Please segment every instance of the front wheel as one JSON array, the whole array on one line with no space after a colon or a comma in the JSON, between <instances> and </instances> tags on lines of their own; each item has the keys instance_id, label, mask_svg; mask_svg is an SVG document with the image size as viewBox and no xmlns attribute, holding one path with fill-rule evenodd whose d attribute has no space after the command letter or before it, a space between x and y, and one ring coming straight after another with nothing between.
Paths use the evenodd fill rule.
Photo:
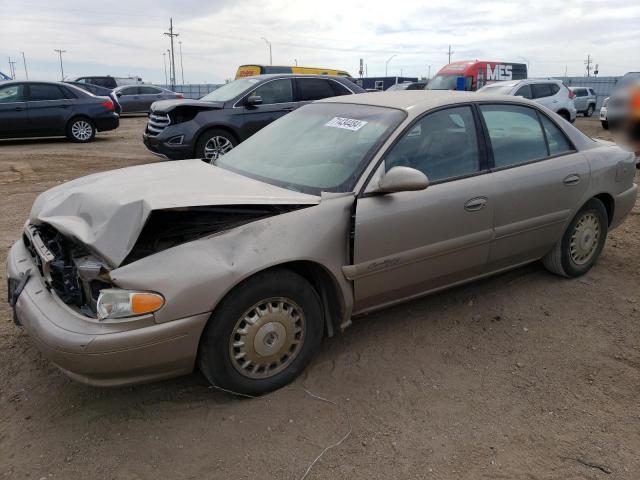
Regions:
<instances>
[{"instance_id":1,"label":"front wheel","mask_svg":"<svg viewBox=\"0 0 640 480\"><path fill-rule=\"evenodd\" d=\"M560 276L569 277L577 277L586 273L596 262L604 246L608 230L608 214L602 202L597 199L590 199L575 216L567 228L562 238L544 258L543 263L548 270Z\"/></svg>"},{"instance_id":2,"label":"front wheel","mask_svg":"<svg viewBox=\"0 0 640 480\"><path fill-rule=\"evenodd\" d=\"M77 118L70 121L67 127L67 137L72 141L80 143L87 143L95 137L96 130L92 122L86 118Z\"/></svg>"},{"instance_id":3,"label":"front wheel","mask_svg":"<svg viewBox=\"0 0 640 480\"><path fill-rule=\"evenodd\" d=\"M319 348L323 333L323 318L318 295L306 279L288 270L278 270L258 274L243 283L228 295L216 309L209 321L201 340L198 361L200 369L210 383L230 391L248 395L260 395L282 387L290 383L303 371Z\"/></svg>"},{"instance_id":4,"label":"front wheel","mask_svg":"<svg viewBox=\"0 0 640 480\"><path fill-rule=\"evenodd\" d=\"M197 159L198 157L210 163L214 163L218 158L227 153L236 146L238 142L236 140L230 133L220 129L212 129L203 133L198 140L195 151Z\"/></svg>"},{"instance_id":5,"label":"front wheel","mask_svg":"<svg viewBox=\"0 0 640 480\"><path fill-rule=\"evenodd\" d=\"M602 120L601 123L603 129L608 130L609 128L608 121L604 120Z\"/></svg>"}]
</instances>

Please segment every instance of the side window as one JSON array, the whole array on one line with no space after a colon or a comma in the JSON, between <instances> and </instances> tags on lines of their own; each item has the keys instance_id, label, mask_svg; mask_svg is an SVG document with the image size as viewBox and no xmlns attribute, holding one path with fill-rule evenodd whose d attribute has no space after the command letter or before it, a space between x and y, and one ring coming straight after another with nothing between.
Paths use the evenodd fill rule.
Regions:
<instances>
[{"instance_id":1,"label":"side window","mask_svg":"<svg viewBox=\"0 0 640 480\"><path fill-rule=\"evenodd\" d=\"M527 99L531 99L533 98L532 93L531 86L530 84L526 84L518 89L515 93L515 96L520 96Z\"/></svg>"},{"instance_id":2,"label":"side window","mask_svg":"<svg viewBox=\"0 0 640 480\"><path fill-rule=\"evenodd\" d=\"M496 169L497 168L516 165L547 157L547 148L540 123L534 110L530 108L512 105L481 105L480 109L488 131Z\"/></svg>"},{"instance_id":3,"label":"side window","mask_svg":"<svg viewBox=\"0 0 640 480\"><path fill-rule=\"evenodd\" d=\"M562 132L563 131L544 115L540 114L540 116L546 135L550 155L558 155L564 153L570 152L574 150L566 135Z\"/></svg>"},{"instance_id":4,"label":"side window","mask_svg":"<svg viewBox=\"0 0 640 480\"><path fill-rule=\"evenodd\" d=\"M269 82L257 88L251 95L260 96L263 104L267 104L288 103L293 101L293 96L292 83L290 79L283 79Z\"/></svg>"},{"instance_id":5,"label":"side window","mask_svg":"<svg viewBox=\"0 0 640 480\"><path fill-rule=\"evenodd\" d=\"M127 87L120 90L120 93L124 96L136 95L139 94L139 87L131 86L133 87Z\"/></svg>"},{"instance_id":6,"label":"side window","mask_svg":"<svg viewBox=\"0 0 640 480\"><path fill-rule=\"evenodd\" d=\"M395 166L406 166L417 169L426 174L430 182L434 182L476 173L480 170L480 159L475 124L471 108L464 106L439 111L429 114L415 124L413 128L402 137L385 156L385 167L387 171Z\"/></svg>"},{"instance_id":7,"label":"side window","mask_svg":"<svg viewBox=\"0 0 640 480\"><path fill-rule=\"evenodd\" d=\"M575 92L576 96L579 97L583 97L587 96L587 91L584 89L577 89Z\"/></svg>"},{"instance_id":8,"label":"side window","mask_svg":"<svg viewBox=\"0 0 640 480\"><path fill-rule=\"evenodd\" d=\"M541 83L537 84L533 84L531 85L533 97L534 99L547 97L553 95L550 88L550 84L546 83Z\"/></svg>"},{"instance_id":9,"label":"side window","mask_svg":"<svg viewBox=\"0 0 640 480\"><path fill-rule=\"evenodd\" d=\"M0 88L0 103L7 103L20 102L25 101L24 94L24 85L15 85L15 84Z\"/></svg>"},{"instance_id":10,"label":"side window","mask_svg":"<svg viewBox=\"0 0 640 480\"><path fill-rule=\"evenodd\" d=\"M139 87L141 95L142 94L159 94L163 92L159 89L154 87L146 86L143 86Z\"/></svg>"},{"instance_id":11,"label":"side window","mask_svg":"<svg viewBox=\"0 0 640 480\"><path fill-rule=\"evenodd\" d=\"M44 84L30 84L30 92L29 101L36 101L62 100L67 98L66 96L60 87L56 85Z\"/></svg>"},{"instance_id":12,"label":"side window","mask_svg":"<svg viewBox=\"0 0 640 480\"><path fill-rule=\"evenodd\" d=\"M332 87L327 80L316 78L310 78L306 79L296 79L298 90L298 101L312 101L335 96L335 93Z\"/></svg>"},{"instance_id":13,"label":"side window","mask_svg":"<svg viewBox=\"0 0 640 480\"><path fill-rule=\"evenodd\" d=\"M553 95L557 94L560 90L560 86L557 84L549 84L549 88L551 92L551 95Z\"/></svg>"},{"instance_id":14,"label":"side window","mask_svg":"<svg viewBox=\"0 0 640 480\"><path fill-rule=\"evenodd\" d=\"M334 81L330 81L327 83L329 83L333 90L334 91L334 95L337 96L350 95L352 92L344 86L338 82Z\"/></svg>"}]
</instances>

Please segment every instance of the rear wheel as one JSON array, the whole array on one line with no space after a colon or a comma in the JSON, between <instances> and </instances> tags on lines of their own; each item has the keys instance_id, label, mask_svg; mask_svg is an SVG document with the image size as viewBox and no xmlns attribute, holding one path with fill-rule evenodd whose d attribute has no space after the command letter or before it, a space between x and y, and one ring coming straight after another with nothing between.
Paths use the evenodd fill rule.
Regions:
<instances>
[{"instance_id":1,"label":"rear wheel","mask_svg":"<svg viewBox=\"0 0 640 480\"><path fill-rule=\"evenodd\" d=\"M67 126L67 137L74 142L83 143L89 142L91 140L95 137L96 130L92 122L88 118L80 117L71 120Z\"/></svg>"},{"instance_id":2,"label":"rear wheel","mask_svg":"<svg viewBox=\"0 0 640 480\"><path fill-rule=\"evenodd\" d=\"M608 130L609 128L608 121L604 120L602 120L601 123L603 129Z\"/></svg>"},{"instance_id":3,"label":"rear wheel","mask_svg":"<svg viewBox=\"0 0 640 480\"><path fill-rule=\"evenodd\" d=\"M548 270L558 275L566 277L576 277L584 274L595 264L604 246L608 230L608 217L606 209L599 199L590 199L575 216L567 228L562 238L544 258L543 263Z\"/></svg>"},{"instance_id":4,"label":"rear wheel","mask_svg":"<svg viewBox=\"0 0 640 480\"><path fill-rule=\"evenodd\" d=\"M586 118L587 117L591 117L594 111L594 107L593 105L589 105L585 113Z\"/></svg>"},{"instance_id":5,"label":"rear wheel","mask_svg":"<svg viewBox=\"0 0 640 480\"><path fill-rule=\"evenodd\" d=\"M558 112L557 111L558 115L559 115L567 121L570 122L571 120L570 115L567 111L563 110Z\"/></svg>"},{"instance_id":6,"label":"rear wheel","mask_svg":"<svg viewBox=\"0 0 640 480\"><path fill-rule=\"evenodd\" d=\"M302 277L288 270L277 270L256 275L239 286L222 301L210 319L201 340L198 362L202 372L211 384L240 394L259 395L280 388L290 383L303 371L319 348L323 332L323 319L319 298L312 286Z\"/></svg>"},{"instance_id":7,"label":"rear wheel","mask_svg":"<svg viewBox=\"0 0 640 480\"><path fill-rule=\"evenodd\" d=\"M214 163L218 158L227 153L237 145L238 143L234 136L224 130L218 129L211 129L203 133L200 137L196 146L196 157L203 159L210 163Z\"/></svg>"}]
</instances>

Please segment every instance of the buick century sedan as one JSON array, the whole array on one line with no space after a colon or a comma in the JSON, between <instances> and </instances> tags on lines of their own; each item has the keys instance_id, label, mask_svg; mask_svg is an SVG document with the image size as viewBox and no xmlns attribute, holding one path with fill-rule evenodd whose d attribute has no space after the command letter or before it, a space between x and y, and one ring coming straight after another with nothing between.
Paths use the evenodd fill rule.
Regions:
<instances>
[{"instance_id":1,"label":"buick century sedan","mask_svg":"<svg viewBox=\"0 0 640 480\"><path fill-rule=\"evenodd\" d=\"M94 385L121 385L157 380L200 370L211 384L245 394L262 394L290 383L308 365L324 337L340 333L354 317L413 298L540 260L552 273L569 278L582 275L594 265L604 246L608 232L622 223L637 199L633 155L613 145L593 141L545 107L521 98L448 91L410 91L343 96L309 104L271 124L212 164L198 160L158 163L91 175L53 188L37 197L20 240L12 246L8 259L9 292L17 323L23 326L43 354L74 379Z\"/></svg>"}]
</instances>

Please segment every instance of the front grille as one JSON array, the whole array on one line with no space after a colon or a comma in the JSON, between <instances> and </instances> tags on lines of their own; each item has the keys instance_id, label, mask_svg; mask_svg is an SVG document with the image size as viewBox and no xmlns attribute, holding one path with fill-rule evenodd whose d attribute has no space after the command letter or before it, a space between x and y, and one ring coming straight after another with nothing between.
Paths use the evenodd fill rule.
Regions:
<instances>
[{"instance_id":1,"label":"front grille","mask_svg":"<svg viewBox=\"0 0 640 480\"><path fill-rule=\"evenodd\" d=\"M168 114L164 114L151 112L149 116L147 127L147 134L155 136L161 133L170 123L170 119Z\"/></svg>"}]
</instances>

